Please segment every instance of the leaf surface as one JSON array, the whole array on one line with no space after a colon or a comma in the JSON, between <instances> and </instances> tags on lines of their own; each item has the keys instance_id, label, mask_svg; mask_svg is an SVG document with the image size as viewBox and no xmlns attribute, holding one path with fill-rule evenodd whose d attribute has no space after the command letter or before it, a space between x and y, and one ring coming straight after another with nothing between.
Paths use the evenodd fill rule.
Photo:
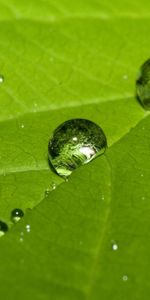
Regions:
<instances>
[{"instance_id":1,"label":"leaf surface","mask_svg":"<svg viewBox=\"0 0 150 300\"><path fill-rule=\"evenodd\" d=\"M4 76L4 82L0 84L0 101L1 105L0 118L0 219L8 223L10 230L0 241L2 262L0 279L1 283L0 295L2 299L13 299L18 292L22 299L37 299L78 300L117 299L148 299L149 291L149 216L149 133L150 121L148 113L142 109L135 96L135 81L140 64L149 57L149 34L150 24L148 11L150 7L149 1L144 1L145 5L127 1L120 2L115 0L111 3L107 0L102 5L101 1L74 2L66 1L31 1L27 5L24 1L0 0L0 74ZM102 127L108 139L108 148L105 155L98 158L88 165L80 168L65 182L50 169L47 157L47 149L48 141L54 129L61 123L72 118L84 118L92 120ZM26 217L13 227L11 220L11 210L18 207L24 210ZM113 244L118 244L118 251L113 251ZM58 187L53 191L54 183Z\"/></svg>"}]
</instances>

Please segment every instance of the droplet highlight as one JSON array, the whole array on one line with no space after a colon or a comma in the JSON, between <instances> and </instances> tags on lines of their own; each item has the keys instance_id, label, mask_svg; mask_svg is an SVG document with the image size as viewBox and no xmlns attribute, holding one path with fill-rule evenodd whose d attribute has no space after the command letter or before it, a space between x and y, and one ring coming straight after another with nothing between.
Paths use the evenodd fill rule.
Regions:
<instances>
[{"instance_id":1,"label":"droplet highlight","mask_svg":"<svg viewBox=\"0 0 150 300\"><path fill-rule=\"evenodd\" d=\"M24 215L24 213L21 209L18 208L14 209L11 213L11 218L13 223L17 223Z\"/></svg>"},{"instance_id":2,"label":"droplet highlight","mask_svg":"<svg viewBox=\"0 0 150 300\"><path fill-rule=\"evenodd\" d=\"M50 189L46 189L45 192L45 197L48 197L50 193Z\"/></svg>"},{"instance_id":3,"label":"droplet highlight","mask_svg":"<svg viewBox=\"0 0 150 300\"><path fill-rule=\"evenodd\" d=\"M55 190L56 188L56 184L54 183L52 183L52 190Z\"/></svg>"},{"instance_id":4,"label":"droplet highlight","mask_svg":"<svg viewBox=\"0 0 150 300\"><path fill-rule=\"evenodd\" d=\"M117 243L113 243L112 245L112 249L113 251L117 251L118 249L118 244Z\"/></svg>"},{"instance_id":5,"label":"droplet highlight","mask_svg":"<svg viewBox=\"0 0 150 300\"><path fill-rule=\"evenodd\" d=\"M0 83L1 85L4 81L4 76L2 75L0 75Z\"/></svg>"},{"instance_id":6,"label":"droplet highlight","mask_svg":"<svg viewBox=\"0 0 150 300\"><path fill-rule=\"evenodd\" d=\"M80 166L86 164L96 157L104 153L107 146L107 142L106 137L101 127L91 121L84 119L74 119L66 121L57 128L55 130L49 142L48 149L49 159L53 167L57 173L61 176L65 177L69 176L72 172L74 170Z\"/></svg>"},{"instance_id":7,"label":"droplet highlight","mask_svg":"<svg viewBox=\"0 0 150 300\"><path fill-rule=\"evenodd\" d=\"M8 230L8 227L6 223L1 221L0 222L0 237L4 235Z\"/></svg>"},{"instance_id":8,"label":"droplet highlight","mask_svg":"<svg viewBox=\"0 0 150 300\"><path fill-rule=\"evenodd\" d=\"M24 232L22 230L20 233L19 241L22 242L24 241Z\"/></svg>"},{"instance_id":9,"label":"droplet highlight","mask_svg":"<svg viewBox=\"0 0 150 300\"><path fill-rule=\"evenodd\" d=\"M125 283L128 279L128 276L127 275L123 275L122 278L122 279Z\"/></svg>"},{"instance_id":10,"label":"droplet highlight","mask_svg":"<svg viewBox=\"0 0 150 300\"><path fill-rule=\"evenodd\" d=\"M124 74L123 77L124 80L127 80L128 79L128 75L126 74Z\"/></svg>"},{"instance_id":11,"label":"droplet highlight","mask_svg":"<svg viewBox=\"0 0 150 300\"><path fill-rule=\"evenodd\" d=\"M150 110L150 59L148 59L141 67L139 71L139 73L138 77L136 81L136 86L137 96L139 100L142 105L146 110Z\"/></svg>"},{"instance_id":12,"label":"droplet highlight","mask_svg":"<svg viewBox=\"0 0 150 300\"><path fill-rule=\"evenodd\" d=\"M30 225L28 223L26 226L26 232L28 232L28 234L31 230Z\"/></svg>"}]
</instances>

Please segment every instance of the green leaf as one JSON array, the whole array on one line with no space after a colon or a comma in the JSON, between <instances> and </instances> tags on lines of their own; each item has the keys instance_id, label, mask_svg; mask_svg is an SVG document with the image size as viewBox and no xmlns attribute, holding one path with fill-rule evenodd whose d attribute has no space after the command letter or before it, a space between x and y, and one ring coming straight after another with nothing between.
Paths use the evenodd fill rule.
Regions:
<instances>
[{"instance_id":1,"label":"green leaf","mask_svg":"<svg viewBox=\"0 0 150 300\"><path fill-rule=\"evenodd\" d=\"M8 223L10 230L0 241L1 267L0 279L1 283L0 295L1 299L12 299L19 295L22 299L85 300L132 299L147 300L150 291L149 282L149 193L149 139L150 117L141 107L135 97L135 81L139 66L149 57L149 33L150 25L148 13L150 6L146 0L141 5L135 2L113 0L111 4L107 1L103 4L99 1L78 1L73 3L67 0L53 2L52 0L23 2L15 0L0 1L0 74L4 76L4 82L0 84L1 109L0 114L0 219ZM106 154L96 159L88 165L76 170L67 182L56 175L49 166L47 155L48 141L54 129L61 123L72 118L87 118L99 124L103 129L107 137L109 147ZM11 210L20 207L25 213L25 217L14 227L11 221ZM113 252L113 244L118 244L118 249ZM58 187L53 191L53 183Z\"/></svg>"}]
</instances>

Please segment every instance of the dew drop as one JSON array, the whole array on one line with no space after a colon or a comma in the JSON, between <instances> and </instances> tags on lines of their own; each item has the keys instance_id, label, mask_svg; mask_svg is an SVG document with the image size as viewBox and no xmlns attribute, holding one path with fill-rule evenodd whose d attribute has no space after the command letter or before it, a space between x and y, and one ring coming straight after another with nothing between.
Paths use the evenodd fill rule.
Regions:
<instances>
[{"instance_id":1,"label":"dew drop","mask_svg":"<svg viewBox=\"0 0 150 300\"><path fill-rule=\"evenodd\" d=\"M128 280L128 276L127 275L123 275L122 279L123 281L127 281Z\"/></svg>"},{"instance_id":2,"label":"dew drop","mask_svg":"<svg viewBox=\"0 0 150 300\"><path fill-rule=\"evenodd\" d=\"M54 183L52 183L52 190L55 190L56 188L56 184Z\"/></svg>"},{"instance_id":3,"label":"dew drop","mask_svg":"<svg viewBox=\"0 0 150 300\"><path fill-rule=\"evenodd\" d=\"M128 79L128 75L126 73L124 76L123 74L123 79L126 80Z\"/></svg>"},{"instance_id":4,"label":"dew drop","mask_svg":"<svg viewBox=\"0 0 150 300\"><path fill-rule=\"evenodd\" d=\"M24 215L23 211L21 209L18 208L14 209L11 213L11 218L14 223L17 223Z\"/></svg>"},{"instance_id":5,"label":"dew drop","mask_svg":"<svg viewBox=\"0 0 150 300\"><path fill-rule=\"evenodd\" d=\"M0 75L0 83L1 85L4 81L4 76L2 75Z\"/></svg>"},{"instance_id":6,"label":"dew drop","mask_svg":"<svg viewBox=\"0 0 150 300\"><path fill-rule=\"evenodd\" d=\"M84 119L73 119L65 122L55 129L54 133L49 142L48 149L49 155L49 159L56 172L61 176L65 177L70 175L74 169L78 167L91 161L91 160L105 152L107 146L107 142L106 137L102 129L96 124L91 121Z\"/></svg>"},{"instance_id":7,"label":"dew drop","mask_svg":"<svg viewBox=\"0 0 150 300\"><path fill-rule=\"evenodd\" d=\"M118 244L114 243L112 245L112 249L113 251L117 251L118 249Z\"/></svg>"},{"instance_id":8,"label":"dew drop","mask_svg":"<svg viewBox=\"0 0 150 300\"><path fill-rule=\"evenodd\" d=\"M46 189L45 192L45 197L48 197L50 192L50 189Z\"/></svg>"},{"instance_id":9,"label":"dew drop","mask_svg":"<svg viewBox=\"0 0 150 300\"><path fill-rule=\"evenodd\" d=\"M25 127L24 124L21 124L21 128L24 128Z\"/></svg>"},{"instance_id":10,"label":"dew drop","mask_svg":"<svg viewBox=\"0 0 150 300\"><path fill-rule=\"evenodd\" d=\"M8 228L7 224L1 221L0 222L0 237L4 235L8 230Z\"/></svg>"},{"instance_id":11,"label":"dew drop","mask_svg":"<svg viewBox=\"0 0 150 300\"><path fill-rule=\"evenodd\" d=\"M30 225L28 223L26 226L26 231L29 233L31 229L30 230Z\"/></svg>"},{"instance_id":12,"label":"dew drop","mask_svg":"<svg viewBox=\"0 0 150 300\"><path fill-rule=\"evenodd\" d=\"M102 195L101 198L102 201L106 200L105 199L104 195Z\"/></svg>"},{"instance_id":13,"label":"dew drop","mask_svg":"<svg viewBox=\"0 0 150 300\"><path fill-rule=\"evenodd\" d=\"M20 236L19 241L22 242L24 241L24 232L22 232L24 231L20 232Z\"/></svg>"},{"instance_id":14,"label":"dew drop","mask_svg":"<svg viewBox=\"0 0 150 300\"><path fill-rule=\"evenodd\" d=\"M136 87L138 99L139 99L142 105L145 109L150 110L150 59L148 59L141 67L139 71L138 77L136 81Z\"/></svg>"}]
</instances>

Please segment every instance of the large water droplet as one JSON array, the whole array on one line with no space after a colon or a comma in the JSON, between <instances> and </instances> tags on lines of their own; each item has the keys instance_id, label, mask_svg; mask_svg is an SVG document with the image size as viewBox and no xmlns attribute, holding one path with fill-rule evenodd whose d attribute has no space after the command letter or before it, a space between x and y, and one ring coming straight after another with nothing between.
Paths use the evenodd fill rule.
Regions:
<instances>
[{"instance_id":1,"label":"large water droplet","mask_svg":"<svg viewBox=\"0 0 150 300\"><path fill-rule=\"evenodd\" d=\"M4 235L8 230L8 228L7 224L1 221L0 222L0 237Z\"/></svg>"},{"instance_id":2,"label":"large water droplet","mask_svg":"<svg viewBox=\"0 0 150 300\"><path fill-rule=\"evenodd\" d=\"M2 75L0 75L0 83L1 85L4 81L4 76Z\"/></svg>"},{"instance_id":3,"label":"large water droplet","mask_svg":"<svg viewBox=\"0 0 150 300\"><path fill-rule=\"evenodd\" d=\"M56 172L61 176L69 176L73 170L82 165L87 163L97 156L103 153L107 146L107 142L106 137L102 129L96 124L91 121L84 119L73 119L68 121L67 121L60 125L54 132L52 137L49 142L48 148L50 161Z\"/></svg>"},{"instance_id":4,"label":"large water droplet","mask_svg":"<svg viewBox=\"0 0 150 300\"><path fill-rule=\"evenodd\" d=\"M137 95L141 103L145 109L149 110L150 108L150 59L149 59L141 66L138 77L136 81L137 93Z\"/></svg>"},{"instance_id":5,"label":"large water droplet","mask_svg":"<svg viewBox=\"0 0 150 300\"><path fill-rule=\"evenodd\" d=\"M21 209L18 208L14 209L11 213L11 218L14 223L17 223L24 215L23 211Z\"/></svg>"}]
</instances>

